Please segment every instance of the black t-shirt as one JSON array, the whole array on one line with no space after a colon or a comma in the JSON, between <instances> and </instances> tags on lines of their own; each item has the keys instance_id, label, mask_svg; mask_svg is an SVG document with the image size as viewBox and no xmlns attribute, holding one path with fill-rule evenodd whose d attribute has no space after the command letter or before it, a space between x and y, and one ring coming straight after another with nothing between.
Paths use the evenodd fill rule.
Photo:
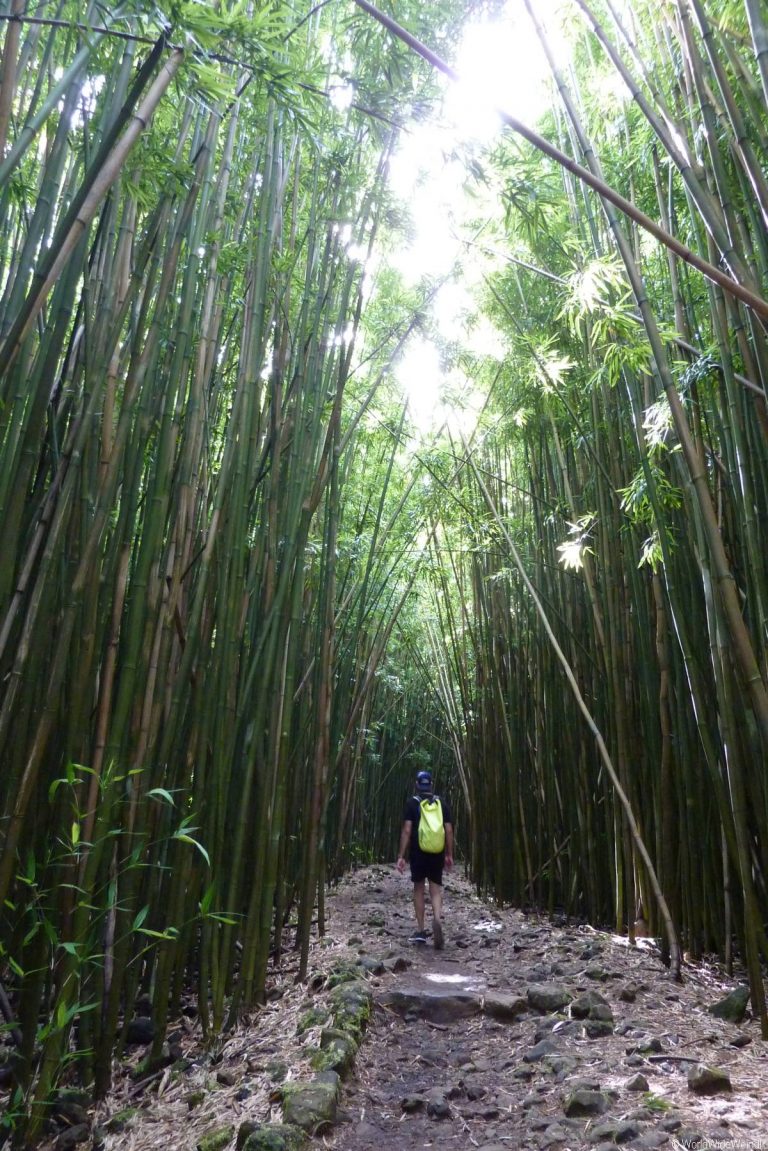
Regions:
<instances>
[{"instance_id":1,"label":"black t-shirt","mask_svg":"<svg viewBox=\"0 0 768 1151\"><path fill-rule=\"evenodd\" d=\"M421 812L419 796L410 796L406 803L403 818L403 820L412 822L410 845L410 858L422 857L426 854L420 850L418 839L418 829ZM420 798L439 798L441 804L444 824L453 824L451 809L449 803L442 796L436 795L432 797L424 796Z\"/></svg>"}]
</instances>

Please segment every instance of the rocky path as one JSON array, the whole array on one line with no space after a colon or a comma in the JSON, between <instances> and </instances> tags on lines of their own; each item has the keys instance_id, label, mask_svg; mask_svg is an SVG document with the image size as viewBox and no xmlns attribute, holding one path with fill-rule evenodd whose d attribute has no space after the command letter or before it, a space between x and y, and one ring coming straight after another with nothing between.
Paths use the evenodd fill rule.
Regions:
<instances>
[{"instance_id":1,"label":"rocky path","mask_svg":"<svg viewBox=\"0 0 768 1151\"><path fill-rule=\"evenodd\" d=\"M384 868L353 875L333 901L351 929L349 942L365 957L404 955L409 965L404 971L374 975L376 1014L343 1097L343 1122L325 1143L342 1151L405 1151L432 1146L514 1151L518 1148L554 1149L689 1146L768 1149L768 1097L766 1051L755 1022L726 1022L708 1010L731 990L704 967L687 967L682 986L671 982L652 944L631 949L622 939L579 927L558 928L514 911L489 912L460 879L448 879L445 898L446 950L407 945L411 922L407 882Z\"/></svg>"},{"instance_id":2,"label":"rocky path","mask_svg":"<svg viewBox=\"0 0 768 1151\"><path fill-rule=\"evenodd\" d=\"M768 1151L768 1090L766 1048L738 990L712 967L685 965L683 984L672 983L651 940L631 949L625 940L584 927L564 925L483 904L461 876L447 877L445 897L446 948L408 944L413 927L409 880L391 868L375 867L354 872L327 895L328 934L313 945L310 984L297 984L292 954L270 984L270 1004L214 1049L203 1049L192 1010L170 1036L173 1063L143 1080L139 1073L141 1047L119 1071L115 1094L95 1113L76 1115L47 1142L59 1151L83 1142L106 1151L225 1151L290 1151L323 1147L343 1151L413 1151L424 1148L553 1151L706 1147L742 1151ZM735 990L732 1022L709 1010Z\"/></svg>"}]
</instances>

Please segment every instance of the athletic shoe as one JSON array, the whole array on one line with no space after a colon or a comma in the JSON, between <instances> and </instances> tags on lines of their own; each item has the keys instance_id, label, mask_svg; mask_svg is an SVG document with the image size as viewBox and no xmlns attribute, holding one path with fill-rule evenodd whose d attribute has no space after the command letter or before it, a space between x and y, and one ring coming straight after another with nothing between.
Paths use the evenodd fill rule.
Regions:
<instances>
[{"instance_id":1,"label":"athletic shoe","mask_svg":"<svg viewBox=\"0 0 768 1151\"><path fill-rule=\"evenodd\" d=\"M416 933L409 937L409 942L418 944L421 943L426 943L426 935L424 931L417 931Z\"/></svg>"},{"instance_id":2,"label":"athletic shoe","mask_svg":"<svg viewBox=\"0 0 768 1151\"><path fill-rule=\"evenodd\" d=\"M440 921L436 919L433 922L433 941L435 950L442 950L444 945L444 939L442 926Z\"/></svg>"}]
</instances>

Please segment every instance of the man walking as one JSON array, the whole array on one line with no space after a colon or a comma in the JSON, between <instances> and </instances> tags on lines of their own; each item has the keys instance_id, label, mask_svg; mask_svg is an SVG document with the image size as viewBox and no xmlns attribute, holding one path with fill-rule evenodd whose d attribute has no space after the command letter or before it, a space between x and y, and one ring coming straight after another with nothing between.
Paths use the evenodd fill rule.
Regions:
<instances>
[{"instance_id":1,"label":"man walking","mask_svg":"<svg viewBox=\"0 0 768 1151\"><path fill-rule=\"evenodd\" d=\"M406 870L405 854L409 850L411 876L413 883L413 902L417 925L417 931L409 940L415 943L426 943L425 924L425 884L428 880L433 918L433 942L436 950L441 950L444 942L442 923L442 878L444 866L450 869L453 865L453 822L450 807L444 799L434 795L432 775L430 771L420 771L416 777L416 795L409 798L405 806L397 863L397 868L401 874ZM444 846L439 851L424 851L419 842L419 825L422 818L422 803L426 800L439 802L444 830Z\"/></svg>"}]
</instances>

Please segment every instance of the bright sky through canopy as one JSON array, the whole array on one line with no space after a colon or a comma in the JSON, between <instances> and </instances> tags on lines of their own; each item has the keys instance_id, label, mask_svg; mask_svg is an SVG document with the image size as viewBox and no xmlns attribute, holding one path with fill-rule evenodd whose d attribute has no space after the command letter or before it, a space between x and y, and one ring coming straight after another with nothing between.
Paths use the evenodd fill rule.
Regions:
<instances>
[{"instance_id":1,"label":"bright sky through canopy","mask_svg":"<svg viewBox=\"0 0 768 1151\"><path fill-rule=\"evenodd\" d=\"M454 63L462 81L455 84L446 81L446 90L439 118L417 125L403 140L390 165L390 186L408 206L413 225L413 241L391 260L407 284L415 284L425 276L447 279L438 293L433 310L438 331L445 339L461 338L464 347L476 353L499 357L503 352L500 340L488 322L473 324L471 291L479 285L488 266L477 253L468 256L466 231L462 225L472 215L477 218L479 206L477 198L471 201L465 187L469 173L458 151L479 155L501 130L501 123L493 108L500 107L532 125L546 106L548 72L544 57L521 0L511 0L499 16L466 26ZM435 430L450 415L440 400L447 385L436 349L431 357L424 339L419 347L403 355L397 376L408 399L412 420L422 434ZM498 203L487 203L489 216L499 212ZM553 0L540 1L540 7L549 10ZM469 409L480 405L470 400Z\"/></svg>"}]
</instances>

